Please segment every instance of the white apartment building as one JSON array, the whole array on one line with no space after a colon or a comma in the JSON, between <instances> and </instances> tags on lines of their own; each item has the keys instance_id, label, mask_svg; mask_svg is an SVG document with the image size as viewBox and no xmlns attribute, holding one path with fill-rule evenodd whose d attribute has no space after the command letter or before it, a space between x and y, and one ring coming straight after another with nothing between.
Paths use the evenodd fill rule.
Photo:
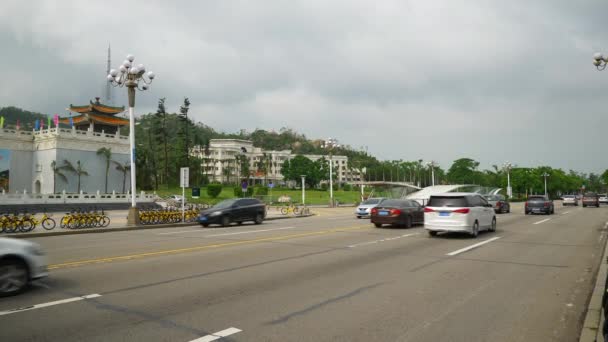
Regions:
<instances>
[{"instance_id":1,"label":"white apartment building","mask_svg":"<svg viewBox=\"0 0 608 342\"><path fill-rule=\"evenodd\" d=\"M191 149L191 155L202 160L203 173L212 181L224 182L228 183L237 181L240 177L239 164L236 157L241 154L249 159L250 177L255 183L271 182L281 184L285 182L281 173L281 166L286 160L290 160L297 155L288 150L277 151L271 150L264 150L253 146L252 141L236 139L212 139L206 152L202 146L196 146ZM348 168L348 156L332 156L332 164L336 177L334 181L342 183L361 180L360 173L355 170ZM258 165L266 160L267 165L267 175L258 170ZM314 161L329 156L317 155L303 155Z\"/></svg>"}]
</instances>

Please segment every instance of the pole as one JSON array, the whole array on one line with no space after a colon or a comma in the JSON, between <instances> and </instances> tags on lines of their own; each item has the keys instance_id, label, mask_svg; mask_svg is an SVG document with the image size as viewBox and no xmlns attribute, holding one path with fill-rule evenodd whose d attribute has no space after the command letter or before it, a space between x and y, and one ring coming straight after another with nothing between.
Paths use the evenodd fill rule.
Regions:
<instances>
[{"instance_id":1,"label":"pole","mask_svg":"<svg viewBox=\"0 0 608 342\"><path fill-rule=\"evenodd\" d=\"M332 156L330 152L329 157L329 167L330 175L329 179L330 197L330 206L332 207L334 206L333 193L333 169Z\"/></svg>"},{"instance_id":2,"label":"pole","mask_svg":"<svg viewBox=\"0 0 608 342\"><path fill-rule=\"evenodd\" d=\"M431 168L432 174L432 186L435 186L435 176L434 171L434 167L432 164Z\"/></svg>"},{"instance_id":3,"label":"pole","mask_svg":"<svg viewBox=\"0 0 608 342\"><path fill-rule=\"evenodd\" d=\"M510 169L507 170L508 182L508 187L507 192L508 192L507 194L510 200L512 196L512 193L510 179Z\"/></svg>"},{"instance_id":4,"label":"pole","mask_svg":"<svg viewBox=\"0 0 608 342\"><path fill-rule=\"evenodd\" d=\"M183 185L182 188L182 221L180 222L184 222L185 220L185 188Z\"/></svg>"},{"instance_id":5,"label":"pole","mask_svg":"<svg viewBox=\"0 0 608 342\"><path fill-rule=\"evenodd\" d=\"M547 190L547 173L545 173L543 174L544 178L545 192L545 197L549 196L548 195Z\"/></svg>"},{"instance_id":6,"label":"pole","mask_svg":"<svg viewBox=\"0 0 608 342\"><path fill-rule=\"evenodd\" d=\"M129 133L130 149L130 159L131 189L131 206L128 213L127 220L127 225L140 225L139 213L136 204L136 199L135 195L136 191L136 165L135 158L136 160L135 141L135 123L134 116L135 94L135 88L137 84L133 80L128 80L126 84L128 92L129 112L129 125L130 129Z\"/></svg>"},{"instance_id":7,"label":"pole","mask_svg":"<svg viewBox=\"0 0 608 342\"><path fill-rule=\"evenodd\" d=\"M305 176L303 175L301 176L302 184L302 205L305 205Z\"/></svg>"}]
</instances>

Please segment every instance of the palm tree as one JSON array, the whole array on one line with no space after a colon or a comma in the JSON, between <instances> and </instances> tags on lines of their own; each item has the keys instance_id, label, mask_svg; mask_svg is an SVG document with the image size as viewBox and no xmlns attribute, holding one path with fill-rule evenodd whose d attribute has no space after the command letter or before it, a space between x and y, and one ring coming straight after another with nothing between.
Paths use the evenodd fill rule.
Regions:
<instances>
[{"instance_id":1,"label":"palm tree","mask_svg":"<svg viewBox=\"0 0 608 342\"><path fill-rule=\"evenodd\" d=\"M81 176L87 176L89 175L87 171L85 171L79 159L77 162L77 166L75 168L74 166L70 161L66 160L64 160L64 164L62 168L77 175L78 179L77 192L80 193L81 185Z\"/></svg>"},{"instance_id":2,"label":"palm tree","mask_svg":"<svg viewBox=\"0 0 608 342\"><path fill-rule=\"evenodd\" d=\"M112 155L111 148L102 147L98 149L96 155L101 156L105 159L106 164L105 183L105 193L108 193L108 178L111 159Z\"/></svg>"},{"instance_id":3,"label":"palm tree","mask_svg":"<svg viewBox=\"0 0 608 342\"><path fill-rule=\"evenodd\" d=\"M130 172L130 164L127 162L124 164L121 163L116 161L112 161L116 166L116 170L117 170L123 173L123 178L122 193L126 193L125 192L126 174Z\"/></svg>"},{"instance_id":4,"label":"palm tree","mask_svg":"<svg viewBox=\"0 0 608 342\"><path fill-rule=\"evenodd\" d=\"M56 161L53 160L51 163L51 168L54 174L53 181L54 179L53 188L53 193L56 193L56 179L58 175L65 183L68 183L68 180L66 176L61 172L63 168L62 167L58 167Z\"/></svg>"}]
</instances>

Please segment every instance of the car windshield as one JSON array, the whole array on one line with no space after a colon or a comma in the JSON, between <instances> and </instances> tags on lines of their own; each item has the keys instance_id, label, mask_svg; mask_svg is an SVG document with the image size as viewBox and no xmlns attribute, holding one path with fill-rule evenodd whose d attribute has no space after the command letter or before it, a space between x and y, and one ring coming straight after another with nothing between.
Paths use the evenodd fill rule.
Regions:
<instances>
[{"instance_id":1,"label":"car windshield","mask_svg":"<svg viewBox=\"0 0 608 342\"><path fill-rule=\"evenodd\" d=\"M426 206L435 207L469 207L467 200L464 196L432 196Z\"/></svg>"},{"instance_id":2,"label":"car windshield","mask_svg":"<svg viewBox=\"0 0 608 342\"><path fill-rule=\"evenodd\" d=\"M374 205L379 204L382 200L383 199L375 198L370 198L372 199L368 199L362 202L362 205Z\"/></svg>"},{"instance_id":3,"label":"car windshield","mask_svg":"<svg viewBox=\"0 0 608 342\"><path fill-rule=\"evenodd\" d=\"M586 197L593 197L597 196L596 193L590 192L588 192L583 195Z\"/></svg>"},{"instance_id":4,"label":"car windshield","mask_svg":"<svg viewBox=\"0 0 608 342\"><path fill-rule=\"evenodd\" d=\"M229 199L220 202L213 206L212 209L223 209L228 208L238 201L238 199Z\"/></svg>"},{"instance_id":5,"label":"car windshield","mask_svg":"<svg viewBox=\"0 0 608 342\"><path fill-rule=\"evenodd\" d=\"M500 201L502 198L500 196L496 195L488 195L484 197L489 201Z\"/></svg>"},{"instance_id":6,"label":"car windshield","mask_svg":"<svg viewBox=\"0 0 608 342\"><path fill-rule=\"evenodd\" d=\"M573 199L576 197L573 195L564 195L563 198L566 199Z\"/></svg>"}]
</instances>

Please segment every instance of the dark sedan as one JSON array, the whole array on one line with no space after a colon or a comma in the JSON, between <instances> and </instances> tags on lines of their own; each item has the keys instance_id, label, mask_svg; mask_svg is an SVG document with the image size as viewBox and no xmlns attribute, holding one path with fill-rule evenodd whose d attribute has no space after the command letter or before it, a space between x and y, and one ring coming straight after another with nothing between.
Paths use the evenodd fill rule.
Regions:
<instances>
[{"instance_id":1,"label":"dark sedan","mask_svg":"<svg viewBox=\"0 0 608 342\"><path fill-rule=\"evenodd\" d=\"M526 215L530 214L541 213L549 215L554 214L554 204L552 200L545 196L539 195L531 195L525 203L525 213Z\"/></svg>"},{"instance_id":2,"label":"dark sedan","mask_svg":"<svg viewBox=\"0 0 608 342\"><path fill-rule=\"evenodd\" d=\"M389 224L393 226L404 226L408 228L415 224L424 224L424 208L417 202L412 200L408 200L386 199L382 203L371 210L371 221L377 228L382 227L383 224Z\"/></svg>"},{"instance_id":3,"label":"dark sedan","mask_svg":"<svg viewBox=\"0 0 608 342\"><path fill-rule=\"evenodd\" d=\"M231 199L225 200L208 209L205 210L200 213L197 220L203 227L207 227L211 224L219 224L223 226L229 226L232 222L236 222L239 225L246 221L252 221L256 224L261 224L265 217L265 205L260 200L252 198L242 198L238 199Z\"/></svg>"},{"instance_id":4,"label":"dark sedan","mask_svg":"<svg viewBox=\"0 0 608 342\"><path fill-rule=\"evenodd\" d=\"M485 196L484 196L487 200L489 204L491 204L494 209L495 213L510 213L510 204L508 200L502 195L487 195Z\"/></svg>"}]
</instances>

